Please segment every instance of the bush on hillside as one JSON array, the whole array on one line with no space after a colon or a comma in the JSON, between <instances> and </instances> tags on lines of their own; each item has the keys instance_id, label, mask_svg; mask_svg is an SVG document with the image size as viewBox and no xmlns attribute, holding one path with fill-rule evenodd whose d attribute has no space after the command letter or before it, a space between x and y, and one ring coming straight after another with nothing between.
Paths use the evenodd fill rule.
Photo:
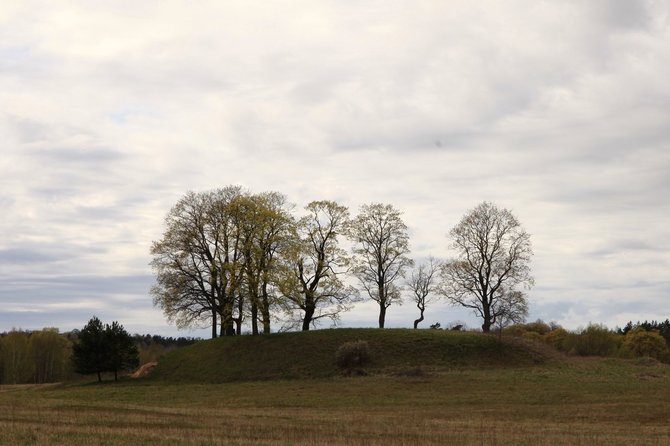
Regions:
<instances>
[{"instance_id":1,"label":"bush on hillside","mask_svg":"<svg viewBox=\"0 0 670 446\"><path fill-rule=\"evenodd\" d=\"M370 350L367 341L360 340L352 342L347 342L341 345L337 350L335 354L336 363L339 367L347 369L359 368L365 366L370 362L371 358Z\"/></svg>"},{"instance_id":2,"label":"bush on hillside","mask_svg":"<svg viewBox=\"0 0 670 446\"><path fill-rule=\"evenodd\" d=\"M537 321L529 323L512 325L505 329L504 332L505 334L513 336L523 336L527 333L532 333L537 334L543 336L550 332L554 328L560 327L554 323L548 324L540 319L537 320ZM529 335L529 338L537 340L537 336Z\"/></svg>"},{"instance_id":3,"label":"bush on hillside","mask_svg":"<svg viewBox=\"0 0 670 446\"><path fill-rule=\"evenodd\" d=\"M568 331L564 329L559 327L552 330L544 335L544 341L558 350L562 351L566 351L565 344L566 346L566 340L572 335Z\"/></svg>"},{"instance_id":4,"label":"bush on hillside","mask_svg":"<svg viewBox=\"0 0 670 446\"><path fill-rule=\"evenodd\" d=\"M636 357L649 357L661 360L668 359L669 351L664 337L658 331L654 330L648 331L642 328L637 328L628 332L625 336L623 343L625 350Z\"/></svg>"}]
</instances>

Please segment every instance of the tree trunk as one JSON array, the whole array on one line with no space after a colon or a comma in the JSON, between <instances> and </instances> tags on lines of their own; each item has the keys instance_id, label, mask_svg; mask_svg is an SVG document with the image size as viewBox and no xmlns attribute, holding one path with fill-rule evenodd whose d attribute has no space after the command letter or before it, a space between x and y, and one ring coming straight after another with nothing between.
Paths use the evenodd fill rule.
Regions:
<instances>
[{"instance_id":1,"label":"tree trunk","mask_svg":"<svg viewBox=\"0 0 670 446\"><path fill-rule=\"evenodd\" d=\"M271 331L270 313L269 306L269 299L267 289L267 283L263 283L262 289L261 313L263 328L263 334L269 334Z\"/></svg>"},{"instance_id":2,"label":"tree trunk","mask_svg":"<svg viewBox=\"0 0 670 446\"><path fill-rule=\"evenodd\" d=\"M118 373L116 369L114 371L114 379L116 383L118 380Z\"/></svg>"},{"instance_id":3,"label":"tree trunk","mask_svg":"<svg viewBox=\"0 0 670 446\"><path fill-rule=\"evenodd\" d=\"M98 382L102 382L101 373L99 370L97 373Z\"/></svg>"},{"instance_id":4,"label":"tree trunk","mask_svg":"<svg viewBox=\"0 0 670 446\"><path fill-rule=\"evenodd\" d=\"M484 304L483 307L483 319L484 321L482 325L482 331L485 333L489 333L492 323L491 321L490 308L488 304Z\"/></svg>"},{"instance_id":5,"label":"tree trunk","mask_svg":"<svg viewBox=\"0 0 670 446\"><path fill-rule=\"evenodd\" d=\"M256 302L252 300L251 311L252 333L252 335L257 335L259 334L258 323L258 307Z\"/></svg>"},{"instance_id":6,"label":"tree trunk","mask_svg":"<svg viewBox=\"0 0 670 446\"><path fill-rule=\"evenodd\" d=\"M379 328L384 328L385 322L385 318L386 310L387 308L385 304L380 303L379 325Z\"/></svg>"},{"instance_id":7,"label":"tree trunk","mask_svg":"<svg viewBox=\"0 0 670 446\"><path fill-rule=\"evenodd\" d=\"M216 338L217 336L217 311L215 307L213 307L212 310L212 339Z\"/></svg>"},{"instance_id":8,"label":"tree trunk","mask_svg":"<svg viewBox=\"0 0 670 446\"><path fill-rule=\"evenodd\" d=\"M234 335L235 331L233 325L234 320L233 319L233 302L229 302L223 305L223 313L221 323L221 335L224 336Z\"/></svg>"},{"instance_id":9,"label":"tree trunk","mask_svg":"<svg viewBox=\"0 0 670 446\"><path fill-rule=\"evenodd\" d=\"M414 323L414 329L416 329L418 328L418 324L424 320L424 308L419 307L420 311L420 318L415 320Z\"/></svg>"},{"instance_id":10,"label":"tree trunk","mask_svg":"<svg viewBox=\"0 0 670 446\"><path fill-rule=\"evenodd\" d=\"M307 307L306 306L302 327L302 331L309 331L310 327L315 311L315 307L311 306Z\"/></svg>"}]
</instances>

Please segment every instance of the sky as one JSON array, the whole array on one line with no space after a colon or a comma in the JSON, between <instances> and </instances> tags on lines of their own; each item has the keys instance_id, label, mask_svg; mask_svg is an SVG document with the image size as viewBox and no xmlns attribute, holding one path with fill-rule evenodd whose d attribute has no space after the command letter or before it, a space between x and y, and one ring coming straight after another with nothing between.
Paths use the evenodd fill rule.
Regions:
<instances>
[{"instance_id":1,"label":"sky","mask_svg":"<svg viewBox=\"0 0 670 446\"><path fill-rule=\"evenodd\" d=\"M300 210L312 200L336 200L356 214L362 203L387 202L402 211L411 236L412 258L450 258L448 232L470 210L485 199L511 211L531 235L534 255L531 266L536 284L529 292L531 320L541 318L574 330L591 322L615 326L632 321L670 318L670 46L670 0L477 1L154 1L58 1L2 0L0 14L0 331L56 326L65 331L82 327L92 315L122 323L130 332L207 337L207 330L181 330L168 324L148 293L155 279L149 264L151 242L161 238L166 213L187 192L240 184L253 192L280 191ZM474 328L482 324L470 313L441 302L427 309L425 324L461 321ZM378 311L374 303L362 303L341 317L341 326L376 326ZM419 312L409 303L388 309L387 326L410 327Z\"/></svg>"}]
</instances>

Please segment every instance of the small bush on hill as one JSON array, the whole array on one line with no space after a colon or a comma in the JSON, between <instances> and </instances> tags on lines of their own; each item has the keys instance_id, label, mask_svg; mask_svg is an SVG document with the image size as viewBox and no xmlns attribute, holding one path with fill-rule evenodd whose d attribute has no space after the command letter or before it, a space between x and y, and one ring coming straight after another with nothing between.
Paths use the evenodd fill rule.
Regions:
<instances>
[{"instance_id":1,"label":"small bush on hill","mask_svg":"<svg viewBox=\"0 0 670 446\"><path fill-rule=\"evenodd\" d=\"M365 366L370 362L371 358L370 350L367 341L360 340L352 342L347 342L341 345L337 350L335 356L336 362L339 367L347 369L359 368Z\"/></svg>"},{"instance_id":2,"label":"small bush on hill","mask_svg":"<svg viewBox=\"0 0 670 446\"><path fill-rule=\"evenodd\" d=\"M553 323L550 325L539 319L537 321L529 323L512 325L504 329L504 334L514 336L520 336L529 337L527 336L523 336L527 333L534 333L543 336L551 331L555 327L559 327ZM530 335L530 339L538 340L538 339L535 335Z\"/></svg>"}]
</instances>

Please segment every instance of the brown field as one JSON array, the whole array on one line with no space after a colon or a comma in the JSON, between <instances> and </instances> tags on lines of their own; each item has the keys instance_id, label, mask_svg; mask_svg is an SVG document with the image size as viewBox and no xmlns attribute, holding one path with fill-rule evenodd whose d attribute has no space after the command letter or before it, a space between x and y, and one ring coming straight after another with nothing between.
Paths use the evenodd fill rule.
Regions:
<instances>
[{"instance_id":1,"label":"brown field","mask_svg":"<svg viewBox=\"0 0 670 446\"><path fill-rule=\"evenodd\" d=\"M365 377L244 382L215 384L179 384L145 380L98 384L27 386L0 386L0 444L5 445L217 445L321 445L449 445L670 445L670 367L653 361L602 359L574 359L531 367L514 368L458 369L407 370L397 375L378 375Z\"/></svg>"}]
</instances>

